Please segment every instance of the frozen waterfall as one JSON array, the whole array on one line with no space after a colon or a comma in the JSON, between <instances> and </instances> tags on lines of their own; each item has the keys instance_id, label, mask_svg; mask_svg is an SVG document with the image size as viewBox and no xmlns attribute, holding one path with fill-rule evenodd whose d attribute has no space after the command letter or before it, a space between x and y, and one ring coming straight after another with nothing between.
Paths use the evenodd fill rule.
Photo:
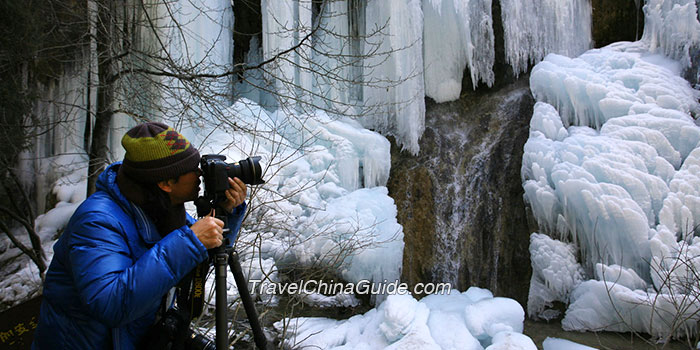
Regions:
<instances>
[{"instance_id":1,"label":"frozen waterfall","mask_svg":"<svg viewBox=\"0 0 700 350\"><path fill-rule=\"evenodd\" d=\"M452 101L458 99L461 91L464 69L468 67L474 89L480 81L492 87L495 79L493 69L495 55L491 8L491 0L456 1L452 0L425 0L423 4L424 18L424 53L425 95L432 98L437 102Z\"/></svg>"},{"instance_id":2,"label":"frozen waterfall","mask_svg":"<svg viewBox=\"0 0 700 350\"><path fill-rule=\"evenodd\" d=\"M528 65L539 62L549 53L555 53L571 57L577 56L592 46L591 32L591 14L592 10L590 1L586 0L553 1L543 0L523 1L517 0L501 0L501 8L504 31L506 58L516 74L527 71Z\"/></svg>"}]
</instances>

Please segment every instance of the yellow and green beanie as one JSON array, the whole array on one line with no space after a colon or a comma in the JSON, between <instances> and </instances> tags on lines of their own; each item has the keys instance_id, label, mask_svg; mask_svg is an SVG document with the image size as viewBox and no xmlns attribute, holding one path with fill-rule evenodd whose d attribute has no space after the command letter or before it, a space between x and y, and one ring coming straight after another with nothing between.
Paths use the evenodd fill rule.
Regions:
<instances>
[{"instance_id":1,"label":"yellow and green beanie","mask_svg":"<svg viewBox=\"0 0 700 350\"><path fill-rule=\"evenodd\" d=\"M121 141L122 145L126 151L125 157L121 166L121 171L136 181L144 183L152 183L178 177L183 174L197 169L200 161L200 155L196 148L176 130L162 123L154 122L150 122L136 125L124 135Z\"/></svg>"}]
</instances>

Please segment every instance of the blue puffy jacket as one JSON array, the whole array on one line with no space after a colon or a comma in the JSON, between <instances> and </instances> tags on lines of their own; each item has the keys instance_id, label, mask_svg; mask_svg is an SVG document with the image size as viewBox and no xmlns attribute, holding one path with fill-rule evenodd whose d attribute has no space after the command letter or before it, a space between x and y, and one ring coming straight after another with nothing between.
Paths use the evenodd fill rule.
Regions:
<instances>
[{"instance_id":1,"label":"blue puffy jacket","mask_svg":"<svg viewBox=\"0 0 700 350\"><path fill-rule=\"evenodd\" d=\"M152 324L164 295L198 264L208 257L207 251L189 227L195 220L188 215L188 224L161 238L154 225L141 209L130 202L122 195L116 183L117 161L99 176L96 192L82 203L71 218L64 232L54 247L54 256L45 279L40 318L31 349L134 349ZM245 209L245 203L235 209L228 219L232 242L240 227Z\"/></svg>"}]
</instances>

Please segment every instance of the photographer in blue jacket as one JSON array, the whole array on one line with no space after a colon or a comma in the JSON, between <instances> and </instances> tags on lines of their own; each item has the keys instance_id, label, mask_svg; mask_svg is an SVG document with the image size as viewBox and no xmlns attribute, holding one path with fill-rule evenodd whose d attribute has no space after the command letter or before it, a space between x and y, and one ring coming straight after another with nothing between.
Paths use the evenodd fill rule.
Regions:
<instances>
[{"instance_id":1,"label":"photographer in blue jacket","mask_svg":"<svg viewBox=\"0 0 700 350\"><path fill-rule=\"evenodd\" d=\"M54 247L54 256L45 279L40 318L31 349L135 349L154 322L170 290L192 270L208 258L207 250L221 245L224 241L223 230L224 222L210 215L195 221L185 210L184 202L197 199L200 184L199 153L179 132L162 123L151 122L138 125L127 132L121 140L126 153L123 161L112 164L99 176L97 191L82 203L71 218L64 232ZM230 187L225 194L227 199L221 207L228 212L227 220L232 242L240 228L245 211L246 186L240 179L229 179Z\"/></svg>"}]
</instances>

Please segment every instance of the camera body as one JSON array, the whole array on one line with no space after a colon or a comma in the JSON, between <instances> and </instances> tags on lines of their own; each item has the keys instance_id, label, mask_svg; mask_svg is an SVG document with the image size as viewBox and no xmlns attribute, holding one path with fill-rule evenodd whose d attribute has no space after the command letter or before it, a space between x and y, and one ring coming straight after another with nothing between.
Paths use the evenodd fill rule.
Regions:
<instances>
[{"instance_id":1,"label":"camera body","mask_svg":"<svg viewBox=\"0 0 700 350\"><path fill-rule=\"evenodd\" d=\"M260 156L249 157L236 163L225 163L226 157L222 155L209 154L201 156L200 166L204 184L204 196L199 198L195 202L199 216L205 216L213 207L226 200L225 191L230 188L228 177L232 178L236 177L246 184L251 185L258 185L266 183L262 178L262 170L259 162L261 158Z\"/></svg>"},{"instance_id":2,"label":"camera body","mask_svg":"<svg viewBox=\"0 0 700 350\"><path fill-rule=\"evenodd\" d=\"M264 184L265 182L262 178L262 170L259 162L261 158L260 156L249 157L236 163L225 163L226 157L222 155L209 154L201 157L201 168L205 186L205 197L210 197L210 195L223 193L229 188L228 177L237 177L246 184L255 185Z\"/></svg>"},{"instance_id":3,"label":"camera body","mask_svg":"<svg viewBox=\"0 0 700 350\"><path fill-rule=\"evenodd\" d=\"M161 349L174 350L216 350L216 345L212 340L203 335L195 333L189 326L189 317L185 312L176 308L172 308L165 313L162 319L153 326L141 346L142 349L157 350Z\"/></svg>"}]
</instances>

